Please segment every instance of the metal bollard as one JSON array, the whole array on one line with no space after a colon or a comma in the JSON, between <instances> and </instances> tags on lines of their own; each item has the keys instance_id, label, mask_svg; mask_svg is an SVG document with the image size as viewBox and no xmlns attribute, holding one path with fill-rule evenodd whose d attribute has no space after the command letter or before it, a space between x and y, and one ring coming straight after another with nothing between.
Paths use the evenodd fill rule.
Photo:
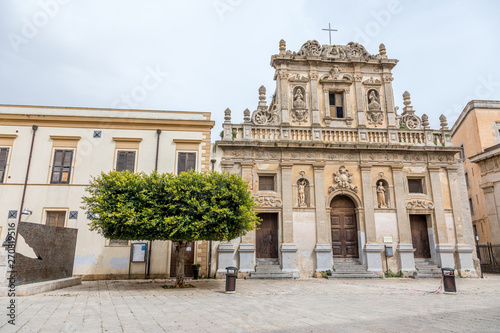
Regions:
<instances>
[{"instance_id":1,"label":"metal bollard","mask_svg":"<svg viewBox=\"0 0 500 333\"><path fill-rule=\"evenodd\" d=\"M444 292L452 292L457 293L455 277L454 268L442 268L442 276L443 280Z\"/></svg>"},{"instance_id":2,"label":"metal bollard","mask_svg":"<svg viewBox=\"0 0 500 333\"><path fill-rule=\"evenodd\" d=\"M226 267L227 272L226 275L226 282L225 293L235 293L236 285L236 281L238 268L234 267Z\"/></svg>"}]
</instances>

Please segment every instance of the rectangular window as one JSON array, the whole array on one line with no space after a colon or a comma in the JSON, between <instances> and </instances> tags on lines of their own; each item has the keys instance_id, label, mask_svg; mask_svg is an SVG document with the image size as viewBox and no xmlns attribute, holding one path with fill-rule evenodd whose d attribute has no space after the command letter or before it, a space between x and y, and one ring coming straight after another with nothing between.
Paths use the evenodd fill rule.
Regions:
<instances>
[{"instance_id":1,"label":"rectangular window","mask_svg":"<svg viewBox=\"0 0 500 333\"><path fill-rule=\"evenodd\" d=\"M259 176L259 191L275 191L275 177L273 176Z\"/></svg>"},{"instance_id":2,"label":"rectangular window","mask_svg":"<svg viewBox=\"0 0 500 333\"><path fill-rule=\"evenodd\" d=\"M182 172L186 172L190 170L196 170L196 153L192 152L192 153L183 152L179 152L178 155L178 175Z\"/></svg>"},{"instance_id":3,"label":"rectangular window","mask_svg":"<svg viewBox=\"0 0 500 333\"><path fill-rule=\"evenodd\" d=\"M465 172L465 178L467 189L471 188L470 187L470 184L468 174L468 172Z\"/></svg>"},{"instance_id":4,"label":"rectangular window","mask_svg":"<svg viewBox=\"0 0 500 333\"><path fill-rule=\"evenodd\" d=\"M52 184L66 184L70 182L70 178L71 168L73 156L73 150L54 150L54 157L51 181Z\"/></svg>"},{"instance_id":5,"label":"rectangular window","mask_svg":"<svg viewBox=\"0 0 500 333\"><path fill-rule=\"evenodd\" d=\"M117 156L116 171L122 172L123 171L128 171L132 173L134 173L136 152L134 151L118 151Z\"/></svg>"},{"instance_id":6,"label":"rectangular window","mask_svg":"<svg viewBox=\"0 0 500 333\"><path fill-rule=\"evenodd\" d=\"M460 147L461 149L459 153L459 159L461 159L463 161L467 160L466 159L464 147L464 144L461 144Z\"/></svg>"},{"instance_id":7,"label":"rectangular window","mask_svg":"<svg viewBox=\"0 0 500 333\"><path fill-rule=\"evenodd\" d=\"M110 239L109 242L109 246L127 246L129 245L129 241L127 240L120 240Z\"/></svg>"},{"instance_id":8,"label":"rectangular window","mask_svg":"<svg viewBox=\"0 0 500 333\"><path fill-rule=\"evenodd\" d=\"M7 161L9 149L7 148L0 148L0 183L3 183L7 167Z\"/></svg>"},{"instance_id":9,"label":"rectangular window","mask_svg":"<svg viewBox=\"0 0 500 333\"><path fill-rule=\"evenodd\" d=\"M469 203L471 214L472 215L474 215L474 211L473 202L472 198L469 198Z\"/></svg>"},{"instance_id":10,"label":"rectangular window","mask_svg":"<svg viewBox=\"0 0 500 333\"><path fill-rule=\"evenodd\" d=\"M65 222L66 212L64 211L47 211L46 214L47 217L46 224L52 226L63 227L65 226Z\"/></svg>"},{"instance_id":11,"label":"rectangular window","mask_svg":"<svg viewBox=\"0 0 500 333\"><path fill-rule=\"evenodd\" d=\"M408 181L408 185L409 193L424 193L423 188L423 179L411 178L409 178Z\"/></svg>"},{"instance_id":12,"label":"rectangular window","mask_svg":"<svg viewBox=\"0 0 500 333\"><path fill-rule=\"evenodd\" d=\"M333 118L344 118L344 106L342 93L333 93L333 92L329 94L330 115Z\"/></svg>"}]
</instances>

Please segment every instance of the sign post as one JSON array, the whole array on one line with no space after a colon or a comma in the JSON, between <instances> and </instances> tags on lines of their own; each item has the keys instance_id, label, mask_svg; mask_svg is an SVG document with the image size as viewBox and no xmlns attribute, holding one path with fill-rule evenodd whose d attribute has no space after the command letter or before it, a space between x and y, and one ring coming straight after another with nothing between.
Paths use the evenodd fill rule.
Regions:
<instances>
[{"instance_id":1,"label":"sign post","mask_svg":"<svg viewBox=\"0 0 500 333\"><path fill-rule=\"evenodd\" d=\"M129 268L128 277L130 280L131 268L131 263L146 263L148 258L147 257L148 244L145 242L135 242L131 244L130 253ZM145 265L145 268L144 279L146 279L147 269L147 265Z\"/></svg>"}]
</instances>

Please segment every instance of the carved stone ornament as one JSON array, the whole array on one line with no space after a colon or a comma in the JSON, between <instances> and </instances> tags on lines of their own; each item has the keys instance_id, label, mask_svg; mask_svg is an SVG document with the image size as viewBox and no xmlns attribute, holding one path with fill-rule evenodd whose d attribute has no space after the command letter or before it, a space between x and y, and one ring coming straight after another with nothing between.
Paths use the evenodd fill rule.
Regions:
<instances>
[{"instance_id":1,"label":"carved stone ornament","mask_svg":"<svg viewBox=\"0 0 500 333\"><path fill-rule=\"evenodd\" d=\"M288 78L288 81L294 82L306 82L310 80L306 77L302 75L297 73L298 74L293 75Z\"/></svg>"},{"instance_id":2,"label":"carved stone ornament","mask_svg":"<svg viewBox=\"0 0 500 333\"><path fill-rule=\"evenodd\" d=\"M424 200L412 200L407 202L406 203L406 208L409 209L419 209L417 208L424 209L434 209L434 205L433 202Z\"/></svg>"},{"instance_id":3,"label":"carved stone ornament","mask_svg":"<svg viewBox=\"0 0 500 333\"><path fill-rule=\"evenodd\" d=\"M376 128L378 125L382 125L382 124L384 117L384 115L382 111L368 111L367 114L367 119L369 123L370 124L375 126Z\"/></svg>"},{"instance_id":4,"label":"carved stone ornament","mask_svg":"<svg viewBox=\"0 0 500 333\"><path fill-rule=\"evenodd\" d=\"M334 182L338 183L329 187L329 193L330 193L338 189L348 189L353 191L356 192L358 191L357 186L352 185L353 178L353 174L346 169L345 166L341 166L338 171L333 174L334 178Z\"/></svg>"},{"instance_id":5,"label":"carved stone ornament","mask_svg":"<svg viewBox=\"0 0 500 333\"><path fill-rule=\"evenodd\" d=\"M263 85L259 89L259 101L257 109L253 112L252 117L252 122L257 125L269 125L275 123L277 118L276 114L268 109L266 102L266 89Z\"/></svg>"},{"instance_id":6,"label":"carved stone ornament","mask_svg":"<svg viewBox=\"0 0 500 333\"><path fill-rule=\"evenodd\" d=\"M305 90L302 86L298 86L296 87L295 87L293 95L292 112L293 121L301 123L306 121L308 117L308 112L306 108L305 95Z\"/></svg>"},{"instance_id":7,"label":"carved stone ornament","mask_svg":"<svg viewBox=\"0 0 500 333\"><path fill-rule=\"evenodd\" d=\"M259 196L257 197L253 197L254 200L258 206L265 207L282 207L282 200L278 198L270 196Z\"/></svg>"},{"instance_id":8,"label":"carved stone ornament","mask_svg":"<svg viewBox=\"0 0 500 333\"><path fill-rule=\"evenodd\" d=\"M350 42L346 45L325 45L321 46L318 41L314 40L310 40L303 44L300 50L295 54L298 56L320 56L324 58L345 59L363 59L367 60L374 59L381 59L381 55L372 55L366 51L363 45L354 42Z\"/></svg>"},{"instance_id":9,"label":"carved stone ornament","mask_svg":"<svg viewBox=\"0 0 500 333\"><path fill-rule=\"evenodd\" d=\"M405 108L403 108L404 112L401 114L399 122L400 122L400 126L403 126L409 129L417 129L421 128L421 123L422 125L421 119L417 116L416 116L412 106L411 105L411 100L410 93L406 91L403 95Z\"/></svg>"}]
</instances>

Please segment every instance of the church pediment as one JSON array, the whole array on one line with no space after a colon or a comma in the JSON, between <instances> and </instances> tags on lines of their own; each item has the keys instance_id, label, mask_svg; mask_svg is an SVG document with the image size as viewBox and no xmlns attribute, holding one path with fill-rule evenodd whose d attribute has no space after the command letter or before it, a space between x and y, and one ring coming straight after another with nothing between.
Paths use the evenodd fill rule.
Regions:
<instances>
[{"instance_id":1,"label":"church pediment","mask_svg":"<svg viewBox=\"0 0 500 333\"><path fill-rule=\"evenodd\" d=\"M380 59L382 55L373 55L367 52L363 45L354 42L350 42L346 45L320 45L318 41L314 40L310 40L303 44L301 48L297 53L293 53L292 55L303 56L310 56L326 58L331 59L360 59L365 60Z\"/></svg>"}]
</instances>

